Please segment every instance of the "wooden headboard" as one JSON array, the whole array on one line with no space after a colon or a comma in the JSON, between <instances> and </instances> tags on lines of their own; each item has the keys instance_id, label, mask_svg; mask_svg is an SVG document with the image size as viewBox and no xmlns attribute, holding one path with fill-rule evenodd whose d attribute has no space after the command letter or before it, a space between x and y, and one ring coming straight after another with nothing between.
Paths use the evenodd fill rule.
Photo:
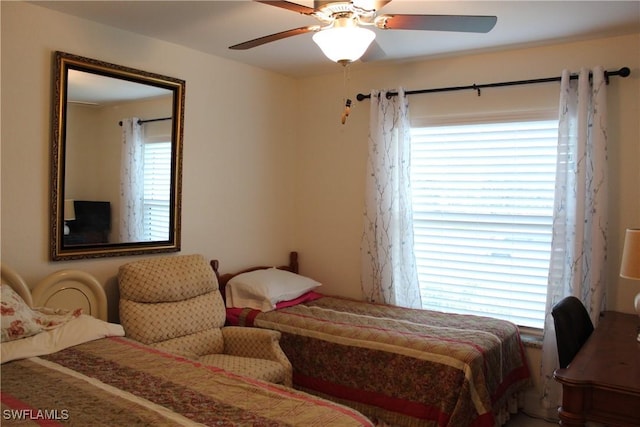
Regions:
<instances>
[{"instance_id":1,"label":"wooden headboard","mask_svg":"<svg viewBox=\"0 0 640 427\"><path fill-rule=\"evenodd\" d=\"M255 266L233 273L220 274L219 269L219 260L211 260L210 264L214 271L218 281L220 291L224 299L226 297L225 288L228 281L235 276L244 273L257 270L272 268L274 266ZM289 264L276 267L276 268L296 273L299 271L298 260L298 253L294 251L289 254Z\"/></svg>"}]
</instances>

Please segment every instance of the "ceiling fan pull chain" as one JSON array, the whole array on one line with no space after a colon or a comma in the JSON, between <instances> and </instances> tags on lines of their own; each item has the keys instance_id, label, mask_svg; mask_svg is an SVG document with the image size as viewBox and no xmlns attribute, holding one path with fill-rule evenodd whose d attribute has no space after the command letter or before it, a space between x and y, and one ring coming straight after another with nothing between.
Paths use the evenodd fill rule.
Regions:
<instances>
[{"instance_id":1,"label":"ceiling fan pull chain","mask_svg":"<svg viewBox=\"0 0 640 427\"><path fill-rule=\"evenodd\" d=\"M341 118L341 123L344 125L346 122L346 118L349 116L352 102L351 99L347 98L348 94L348 84L349 80L348 69L349 64L345 64L344 67L343 74L345 98L344 109Z\"/></svg>"},{"instance_id":2,"label":"ceiling fan pull chain","mask_svg":"<svg viewBox=\"0 0 640 427\"><path fill-rule=\"evenodd\" d=\"M349 116L351 107L351 103L352 103L351 99L346 99L345 104L344 110L342 115L341 122L344 125L346 121L346 118Z\"/></svg>"}]
</instances>

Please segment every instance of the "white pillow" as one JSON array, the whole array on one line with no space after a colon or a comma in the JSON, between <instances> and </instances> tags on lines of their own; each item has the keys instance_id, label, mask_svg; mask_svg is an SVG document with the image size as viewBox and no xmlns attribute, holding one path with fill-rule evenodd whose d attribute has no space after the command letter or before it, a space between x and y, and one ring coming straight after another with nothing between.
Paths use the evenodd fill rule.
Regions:
<instances>
[{"instance_id":1,"label":"white pillow","mask_svg":"<svg viewBox=\"0 0 640 427\"><path fill-rule=\"evenodd\" d=\"M0 354L1 354L1 364L13 360L49 354L59 351L65 348L81 344L90 341L110 336L125 336L123 327L119 324L109 323L103 321L92 317L88 315L81 315L54 329L40 332L39 334L21 339L2 343Z\"/></svg>"},{"instance_id":2,"label":"white pillow","mask_svg":"<svg viewBox=\"0 0 640 427\"><path fill-rule=\"evenodd\" d=\"M227 307L233 307L242 308L246 307L264 311L273 310L278 302L292 300L320 286L320 283L310 278L275 268L270 268L243 273L234 277L227 283L225 292Z\"/></svg>"}]
</instances>

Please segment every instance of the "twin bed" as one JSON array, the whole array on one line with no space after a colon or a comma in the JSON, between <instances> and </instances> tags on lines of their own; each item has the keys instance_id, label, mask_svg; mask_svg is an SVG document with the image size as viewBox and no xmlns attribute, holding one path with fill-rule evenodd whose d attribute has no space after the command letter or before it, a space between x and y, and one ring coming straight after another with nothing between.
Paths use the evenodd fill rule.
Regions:
<instances>
[{"instance_id":1,"label":"twin bed","mask_svg":"<svg viewBox=\"0 0 640 427\"><path fill-rule=\"evenodd\" d=\"M493 426L503 424L517 408L516 396L528 385L530 375L518 328L514 324L491 318L408 309L327 296L318 293L319 289L303 281L299 285L300 294L288 301L268 291L275 269L268 267L253 267L234 274L220 274L218 260L210 262L217 276L222 295L227 296L227 308L228 324L275 329L282 333L280 345L292 364L294 387L355 408L372 419L391 425L406 426ZM278 269L298 273L298 260L295 252L290 255L290 264ZM255 274L263 269L260 278Z\"/></svg>"},{"instance_id":2,"label":"twin bed","mask_svg":"<svg viewBox=\"0 0 640 427\"><path fill-rule=\"evenodd\" d=\"M87 426L172 425L259 426L370 426L372 422L354 410L296 390L236 375L142 345L125 337L121 326L100 320L107 303L104 292L91 276L81 272L68 270L48 277L35 287L33 294L16 272L2 265L2 318L3 326L1 391L2 425L51 425L66 424ZM89 315L72 310L31 309L40 306L75 308L69 301L78 302Z\"/></svg>"}]
</instances>

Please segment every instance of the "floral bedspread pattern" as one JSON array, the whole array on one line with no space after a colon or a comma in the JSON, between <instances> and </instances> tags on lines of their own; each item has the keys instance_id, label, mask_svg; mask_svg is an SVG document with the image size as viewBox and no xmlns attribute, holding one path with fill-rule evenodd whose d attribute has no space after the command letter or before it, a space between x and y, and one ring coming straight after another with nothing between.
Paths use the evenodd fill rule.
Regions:
<instances>
[{"instance_id":1,"label":"floral bedspread pattern","mask_svg":"<svg viewBox=\"0 0 640 427\"><path fill-rule=\"evenodd\" d=\"M325 297L315 301L265 313L245 311L239 318L245 324L282 331L281 346L293 365L295 387L321 395L356 408L367 415L393 425L418 426L493 426L496 420L494 412L505 404L507 399L528 384L530 374L517 326L511 323L486 317L447 314L423 310L415 310L330 297Z\"/></svg>"},{"instance_id":2,"label":"floral bedspread pattern","mask_svg":"<svg viewBox=\"0 0 640 427\"><path fill-rule=\"evenodd\" d=\"M353 410L291 389L234 375L216 368L146 347L125 338L116 337L98 340L72 347L50 355L10 362L2 366L2 398L3 424L38 425L45 421L54 421L76 425L186 425L245 426L326 426L330 425L359 426L372 425L365 417Z\"/></svg>"}]
</instances>

